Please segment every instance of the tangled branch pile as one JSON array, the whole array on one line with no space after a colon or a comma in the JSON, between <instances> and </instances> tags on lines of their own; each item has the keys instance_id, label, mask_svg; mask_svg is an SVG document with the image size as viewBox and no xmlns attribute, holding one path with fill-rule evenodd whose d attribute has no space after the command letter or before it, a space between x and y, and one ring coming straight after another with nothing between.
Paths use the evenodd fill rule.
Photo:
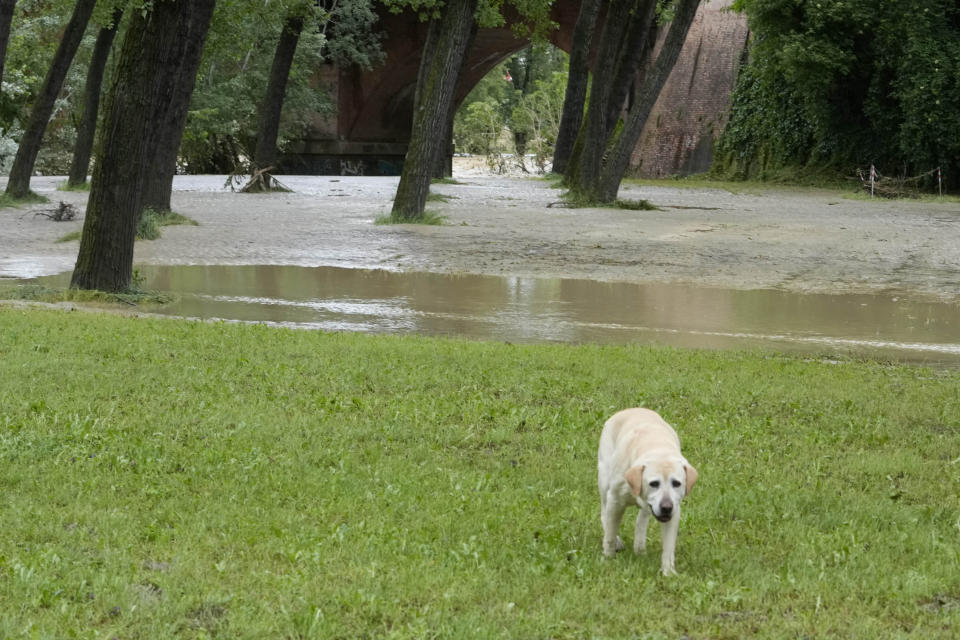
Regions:
<instances>
[{"instance_id":1,"label":"tangled branch pile","mask_svg":"<svg viewBox=\"0 0 960 640\"><path fill-rule=\"evenodd\" d=\"M60 201L60 202L57 208L38 211L35 212L35 215L40 215L57 222L75 220L78 214L78 211L74 205Z\"/></svg>"},{"instance_id":2,"label":"tangled branch pile","mask_svg":"<svg viewBox=\"0 0 960 640\"><path fill-rule=\"evenodd\" d=\"M921 187L936 176L938 169L934 169L921 175L911 177L903 176L898 177L884 176L874 169L874 179L871 186L870 170L857 169L862 188L867 192L876 196L893 199L898 198L915 198L920 197L922 191Z\"/></svg>"}]
</instances>

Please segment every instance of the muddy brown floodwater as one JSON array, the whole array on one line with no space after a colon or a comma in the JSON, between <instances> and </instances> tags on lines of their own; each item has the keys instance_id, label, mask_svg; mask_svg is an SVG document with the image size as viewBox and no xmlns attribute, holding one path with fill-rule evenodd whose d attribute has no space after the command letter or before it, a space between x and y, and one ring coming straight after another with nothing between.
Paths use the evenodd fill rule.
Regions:
<instances>
[{"instance_id":1,"label":"muddy brown floodwater","mask_svg":"<svg viewBox=\"0 0 960 640\"><path fill-rule=\"evenodd\" d=\"M360 177L283 177L294 193L243 196L223 189L223 176L179 176L172 199L175 210L197 221L199 226L167 227L159 240L137 243L135 261L142 265L264 265L376 270L392 272L492 276L537 280L618 283L683 287L685 291L704 290L701 300L718 300L735 292L758 292L750 305L768 305L779 327L814 337L829 334L843 339L843 309L852 309L838 294L874 296L878 304L860 301L869 311L847 337L863 339L873 313L878 331L891 324L885 316L896 313L879 301L935 305L936 329L924 338L913 332L889 340L949 345L960 343L960 330L954 320L960 312L960 203L848 200L835 192L778 189L748 193L666 186L625 186L621 197L649 199L660 210L569 209L558 206L559 192L543 180L493 176L461 165L456 175L461 184L434 185L433 190L450 198L428 206L448 219L443 226L377 225L373 220L388 213L398 178ZM0 209L0 278L31 278L70 271L76 258L77 242L56 243L58 238L81 227L82 221L55 223L32 212L53 205L37 205L23 210ZM836 301L835 320L828 332L789 326L791 304L784 295L818 294L818 317L830 317L830 300ZM55 202L60 199L83 208L87 194L56 192L54 178L35 178L33 188ZM709 304L672 312L672 327L657 325L656 330L671 330L687 316L709 313ZM722 332L752 332L750 322L735 321ZM773 323L756 329L765 335L779 333ZM608 304L609 324L622 324Z\"/></svg>"}]
</instances>

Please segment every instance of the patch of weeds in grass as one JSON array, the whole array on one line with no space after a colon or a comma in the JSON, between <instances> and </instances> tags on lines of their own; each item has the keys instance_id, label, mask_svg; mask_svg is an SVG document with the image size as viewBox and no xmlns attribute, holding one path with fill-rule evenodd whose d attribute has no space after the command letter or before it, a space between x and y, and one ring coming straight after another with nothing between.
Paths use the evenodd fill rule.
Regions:
<instances>
[{"instance_id":1,"label":"patch of weeds in grass","mask_svg":"<svg viewBox=\"0 0 960 640\"><path fill-rule=\"evenodd\" d=\"M568 208L610 208L630 210L638 210L651 211L660 209L645 199L636 200L628 199L618 199L612 202L603 203L599 202L591 201L575 194L571 191L567 191L561 194L561 198Z\"/></svg>"},{"instance_id":2,"label":"patch of weeds in grass","mask_svg":"<svg viewBox=\"0 0 960 640\"><path fill-rule=\"evenodd\" d=\"M64 302L89 303L120 303L128 305L141 305L146 304L163 305L171 303L177 298L169 293L142 290L138 287L143 281L137 282L137 274L135 270L133 284L130 291L122 293L115 293L92 290L83 290L67 288L57 288L31 284L4 288L0 288L0 299L51 303Z\"/></svg>"},{"instance_id":3,"label":"patch of weeds in grass","mask_svg":"<svg viewBox=\"0 0 960 640\"><path fill-rule=\"evenodd\" d=\"M629 210L641 210L645 211L660 210L659 208L652 204L648 200L642 199L637 200L629 199L618 199L613 203L614 208Z\"/></svg>"},{"instance_id":4,"label":"patch of weeds in grass","mask_svg":"<svg viewBox=\"0 0 960 640\"><path fill-rule=\"evenodd\" d=\"M90 192L90 181L86 181L80 184L72 185L68 182L62 182L57 185L56 190L64 192Z\"/></svg>"},{"instance_id":5,"label":"patch of weeds in grass","mask_svg":"<svg viewBox=\"0 0 960 640\"><path fill-rule=\"evenodd\" d=\"M538 177L535 179L549 183L550 188L559 189L565 187L564 183L565 177L561 174L551 172Z\"/></svg>"},{"instance_id":6,"label":"patch of weeds in grass","mask_svg":"<svg viewBox=\"0 0 960 640\"><path fill-rule=\"evenodd\" d=\"M16 208L24 205L48 203L49 199L46 197L35 193L31 191L24 198L16 198L11 196L5 192L0 192L0 208Z\"/></svg>"},{"instance_id":7,"label":"patch of weeds in grass","mask_svg":"<svg viewBox=\"0 0 960 640\"><path fill-rule=\"evenodd\" d=\"M172 211L158 211L148 208L143 211L137 225L136 238L142 240L154 240L160 237L160 228L165 226L184 225L189 225L198 226L197 222L187 217Z\"/></svg>"},{"instance_id":8,"label":"patch of weeds in grass","mask_svg":"<svg viewBox=\"0 0 960 640\"><path fill-rule=\"evenodd\" d=\"M828 191L841 192L849 190L850 182L833 177L817 181L805 180L792 180L786 177L781 178L734 180L716 176L708 173L683 176L671 176L660 178L624 178L623 185L695 189L709 189L726 191L733 194L759 194L774 191Z\"/></svg>"},{"instance_id":9,"label":"patch of weeds in grass","mask_svg":"<svg viewBox=\"0 0 960 640\"><path fill-rule=\"evenodd\" d=\"M447 217L432 211L426 210L421 218L410 220L404 220L396 218L391 214L385 214L375 218L374 223L376 225L411 224L415 224L437 226L443 226L448 224Z\"/></svg>"},{"instance_id":10,"label":"patch of weeds in grass","mask_svg":"<svg viewBox=\"0 0 960 640\"><path fill-rule=\"evenodd\" d=\"M868 201L882 202L886 201L909 202L936 203L942 203L953 204L960 203L960 196L948 194L940 196L936 194L919 194L914 197L888 198L877 196L871 196L867 191L858 190L858 191L842 194L842 198L849 200L860 201Z\"/></svg>"},{"instance_id":11,"label":"patch of weeds in grass","mask_svg":"<svg viewBox=\"0 0 960 640\"><path fill-rule=\"evenodd\" d=\"M66 234L54 241L57 243L63 243L77 241L81 239L82 235L82 231L77 230Z\"/></svg>"},{"instance_id":12,"label":"patch of weeds in grass","mask_svg":"<svg viewBox=\"0 0 960 640\"><path fill-rule=\"evenodd\" d=\"M444 203L448 202L453 199L459 199L455 196L452 196L444 194L436 193L428 193L426 200L428 202L440 202Z\"/></svg>"},{"instance_id":13,"label":"patch of weeds in grass","mask_svg":"<svg viewBox=\"0 0 960 640\"><path fill-rule=\"evenodd\" d=\"M435 178L431 179L431 184L441 184L457 185L461 185L466 184L455 179L451 177L445 177L441 178Z\"/></svg>"}]
</instances>

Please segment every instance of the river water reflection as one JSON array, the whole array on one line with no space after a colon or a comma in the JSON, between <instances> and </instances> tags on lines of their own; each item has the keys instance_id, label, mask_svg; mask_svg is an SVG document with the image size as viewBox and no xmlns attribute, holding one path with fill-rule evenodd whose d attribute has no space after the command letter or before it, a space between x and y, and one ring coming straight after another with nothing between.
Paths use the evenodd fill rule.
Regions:
<instances>
[{"instance_id":1,"label":"river water reflection","mask_svg":"<svg viewBox=\"0 0 960 640\"><path fill-rule=\"evenodd\" d=\"M268 322L317 329L452 336L527 343L564 342L626 343L637 342L708 348L768 347L780 350L825 354L846 353L955 367L960 365L960 304L913 301L898 295L816 295L769 291L741 291L661 284L608 283L584 280L388 272L325 267L259 266L141 266L146 288L177 292L180 299L159 312L188 317Z\"/></svg>"}]
</instances>

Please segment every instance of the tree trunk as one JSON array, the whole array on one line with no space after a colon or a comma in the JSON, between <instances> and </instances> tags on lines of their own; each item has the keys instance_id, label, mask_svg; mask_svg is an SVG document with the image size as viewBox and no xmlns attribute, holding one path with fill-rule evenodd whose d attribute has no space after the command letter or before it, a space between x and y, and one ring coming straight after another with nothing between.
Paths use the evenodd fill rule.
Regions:
<instances>
[{"instance_id":1,"label":"tree trunk","mask_svg":"<svg viewBox=\"0 0 960 640\"><path fill-rule=\"evenodd\" d=\"M595 28L601 2L597 0L583 0L574 29L570 55L568 79L560 124L554 150L552 172L561 174L565 173L573 148L581 127L589 77L589 62L590 44Z\"/></svg>"},{"instance_id":2,"label":"tree trunk","mask_svg":"<svg viewBox=\"0 0 960 640\"><path fill-rule=\"evenodd\" d=\"M576 168L575 173L567 176L567 180L573 190L582 193L588 193L599 176L609 131L607 120L614 76L617 65L616 56L622 49L622 41L636 0L612 0L608 6L599 44L584 127L582 133L582 144L578 143L580 156L573 161Z\"/></svg>"},{"instance_id":3,"label":"tree trunk","mask_svg":"<svg viewBox=\"0 0 960 640\"><path fill-rule=\"evenodd\" d=\"M119 56L115 82L105 102L103 130L97 144L97 155L77 261L70 286L76 288L121 291L130 289L135 230L142 207L142 192L163 132L163 124L171 121L170 112L181 106L185 95L188 100L195 79L196 69L212 15L215 0L167 0L153 3L152 11L133 13ZM193 55L198 60L186 60Z\"/></svg>"},{"instance_id":4,"label":"tree trunk","mask_svg":"<svg viewBox=\"0 0 960 640\"><path fill-rule=\"evenodd\" d=\"M453 136L454 120L456 109L451 107L445 123L442 135L443 142L433 164L432 178L440 179L452 177L452 168L449 155L450 151L453 146Z\"/></svg>"},{"instance_id":5,"label":"tree trunk","mask_svg":"<svg viewBox=\"0 0 960 640\"><path fill-rule=\"evenodd\" d=\"M0 0L0 84L2 84L3 71L4 67L7 44L9 39L10 27L15 6L17 0Z\"/></svg>"},{"instance_id":6,"label":"tree trunk","mask_svg":"<svg viewBox=\"0 0 960 640\"><path fill-rule=\"evenodd\" d=\"M77 137L67 185L74 187L83 185L86 181L95 136L103 78L110 51L123 13L123 8L116 8L112 16L111 24L100 29L94 47L86 79L84 105L81 121L77 128Z\"/></svg>"},{"instance_id":7,"label":"tree trunk","mask_svg":"<svg viewBox=\"0 0 960 640\"><path fill-rule=\"evenodd\" d=\"M278 159L277 142L280 119L290 71L300 36L304 27L305 19L301 11L288 15L283 26L273 60L265 96L260 108L253 170L260 170L275 167Z\"/></svg>"},{"instance_id":8,"label":"tree trunk","mask_svg":"<svg viewBox=\"0 0 960 640\"><path fill-rule=\"evenodd\" d=\"M434 135L437 125L446 123L453 106L456 83L469 42L478 0L448 0L441 10L441 16L431 21L418 76L410 141L391 215L396 220L411 221L422 218L433 170L445 140L443 136Z\"/></svg>"},{"instance_id":9,"label":"tree trunk","mask_svg":"<svg viewBox=\"0 0 960 640\"><path fill-rule=\"evenodd\" d=\"M189 30L191 37L184 40L176 50L176 56L167 62L170 73L183 78L183 82L171 82L169 95L165 96L158 104L153 123L156 128L155 148L147 167L143 189L141 207L160 212L171 211L171 196L173 179L176 173L177 161L199 66L201 62L208 24L198 36L195 31ZM214 4L215 0L203 0L200 4Z\"/></svg>"},{"instance_id":10,"label":"tree trunk","mask_svg":"<svg viewBox=\"0 0 960 640\"><path fill-rule=\"evenodd\" d=\"M656 12L657 0L642 0L636 7L630 19L630 24L622 40L622 44L616 58L617 64L614 74L606 119L608 139L615 128L625 104L634 80L642 63L651 52L655 43L656 27Z\"/></svg>"},{"instance_id":11,"label":"tree trunk","mask_svg":"<svg viewBox=\"0 0 960 640\"><path fill-rule=\"evenodd\" d=\"M40 90L35 101L10 172L6 192L14 198L22 198L30 193L30 181L45 130L54 110L56 100L95 6L97 0L77 0L71 17L67 25Z\"/></svg>"},{"instance_id":12,"label":"tree trunk","mask_svg":"<svg viewBox=\"0 0 960 640\"><path fill-rule=\"evenodd\" d=\"M439 179L452 178L452 159L448 154L453 152L453 140L454 122L458 104L454 103L448 111L444 133L444 140L441 146L440 151L435 159L432 177ZM458 76L457 88L460 88L459 79L463 77L463 71L466 64L467 53L471 50L477 34L478 24L474 21L471 28Z\"/></svg>"},{"instance_id":13,"label":"tree trunk","mask_svg":"<svg viewBox=\"0 0 960 640\"><path fill-rule=\"evenodd\" d=\"M651 71L645 75L638 98L631 111L623 131L616 145L609 155L598 185L598 195L601 202L611 202L615 200L632 152L640 138L643 129L656 101L680 54L699 6L701 0L679 0L675 7L675 13L665 40Z\"/></svg>"}]
</instances>

